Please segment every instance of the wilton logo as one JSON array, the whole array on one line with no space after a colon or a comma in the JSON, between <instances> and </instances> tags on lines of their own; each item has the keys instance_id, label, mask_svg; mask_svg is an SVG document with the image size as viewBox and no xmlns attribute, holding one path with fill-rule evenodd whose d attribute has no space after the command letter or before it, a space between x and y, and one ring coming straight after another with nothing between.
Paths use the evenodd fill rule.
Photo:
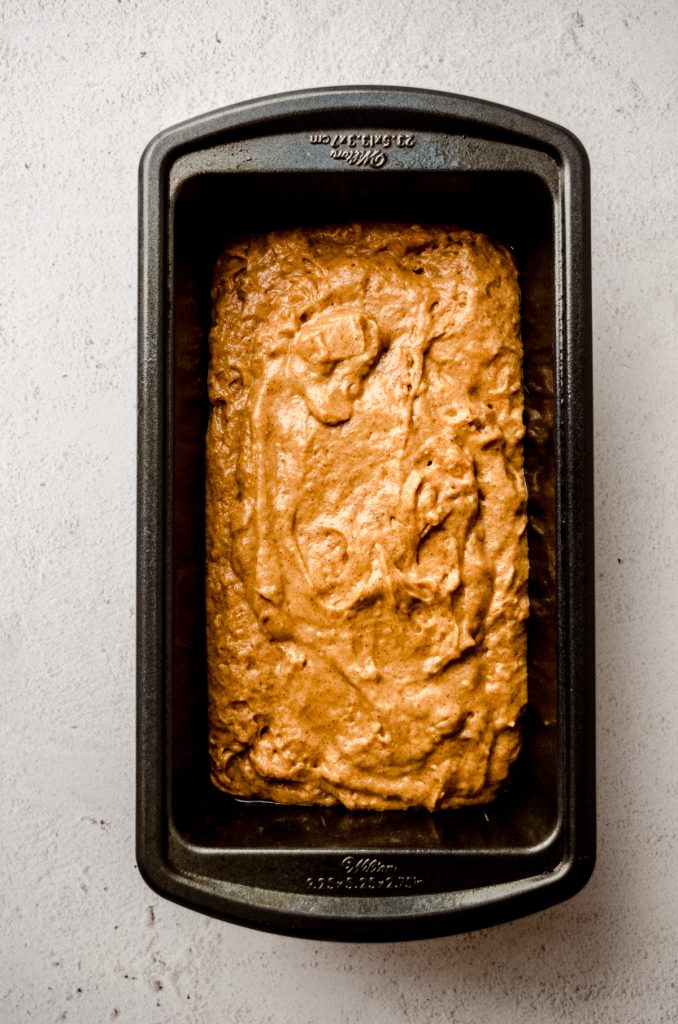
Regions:
<instances>
[{"instance_id":1,"label":"wilton logo","mask_svg":"<svg viewBox=\"0 0 678 1024\"><path fill-rule=\"evenodd\" d=\"M392 148L411 149L416 145L416 138L413 134L399 133L336 133L334 134L311 134L309 140L312 145L324 145L330 147L329 155L332 159L344 161L351 166L380 169L388 162L388 150Z\"/></svg>"},{"instance_id":2,"label":"wilton logo","mask_svg":"<svg viewBox=\"0 0 678 1024\"><path fill-rule=\"evenodd\" d=\"M380 873L388 874L396 871L396 866L390 863L386 863L378 859L372 858L356 858L352 856L347 856L342 861L342 866L348 874L359 873Z\"/></svg>"}]
</instances>

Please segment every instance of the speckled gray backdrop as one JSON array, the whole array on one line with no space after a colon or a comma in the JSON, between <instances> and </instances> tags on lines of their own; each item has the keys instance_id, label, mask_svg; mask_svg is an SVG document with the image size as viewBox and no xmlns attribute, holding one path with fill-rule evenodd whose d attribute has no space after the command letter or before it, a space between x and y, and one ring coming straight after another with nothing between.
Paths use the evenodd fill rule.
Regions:
<instances>
[{"instance_id":1,"label":"speckled gray backdrop","mask_svg":"<svg viewBox=\"0 0 678 1024\"><path fill-rule=\"evenodd\" d=\"M1 366L0 603L2 766L0 1021L105 1024L302 1024L356 1022L375 1024L531 1024L667 1022L678 1019L675 983L678 942L678 642L676 638L678 455L678 233L676 168L678 9L674 2L563 1L321 0L98 0L5 0L0 13L2 94ZM275 937L214 921L164 902L144 886L133 862L133 814L136 264L137 164L144 145L159 129L198 113L253 96L306 86L365 82L430 87L485 97L538 114L570 127L586 144L592 161L597 525L600 846L597 872L585 891L567 904L519 922L468 936L400 945L354 946Z\"/></svg>"}]
</instances>

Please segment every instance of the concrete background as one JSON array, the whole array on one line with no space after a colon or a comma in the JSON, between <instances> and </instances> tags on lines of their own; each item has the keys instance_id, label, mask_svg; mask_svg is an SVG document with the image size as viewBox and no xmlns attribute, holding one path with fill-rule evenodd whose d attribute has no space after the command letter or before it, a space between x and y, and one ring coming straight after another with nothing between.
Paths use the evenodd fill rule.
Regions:
<instances>
[{"instance_id":1,"label":"concrete background","mask_svg":"<svg viewBox=\"0 0 678 1024\"><path fill-rule=\"evenodd\" d=\"M507 2L236 0L101 0L97 3L5 0L1 13L2 181L0 561L2 878L3 922L0 943L0 1020L5 1024L29 1021L137 1024L363 1022L374 1024L543 1024L675 1021L678 935L677 580L678 231L676 165L678 10L674 2L522 0ZM600 845L597 871L586 890L567 904L520 922L467 936L400 945L352 946L275 937L210 920L156 898L138 877L133 852L136 224L137 164L144 145L158 130L197 113L253 96L306 86L364 82L431 87L493 99L562 122L583 139L592 161L595 375Z\"/></svg>"}]
</instances>

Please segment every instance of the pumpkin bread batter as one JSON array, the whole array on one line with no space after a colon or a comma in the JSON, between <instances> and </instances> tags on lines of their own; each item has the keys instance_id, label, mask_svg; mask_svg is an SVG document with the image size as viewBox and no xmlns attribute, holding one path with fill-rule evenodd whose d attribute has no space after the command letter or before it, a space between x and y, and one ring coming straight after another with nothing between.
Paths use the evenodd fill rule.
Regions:
<instances>
[{"instance_id":1,"label":"pumpkin bread batter","mask_svg":"<svg viewBox=\"0 0 678 1024\"><path fill-rule=\"evenodd\" d=\"M522 461L523 413L517 272L510 252L476 232L394 224L354 224L247 237L230 244L215 268L209 385L211 408L207 439L207 622L212 780L219 788L241 797L373 809L422 807L434 810L488 802L496 795L520 749L520 716L527 699L525 624L527 614L526 492Z\"/></svg>"}]
</instances>

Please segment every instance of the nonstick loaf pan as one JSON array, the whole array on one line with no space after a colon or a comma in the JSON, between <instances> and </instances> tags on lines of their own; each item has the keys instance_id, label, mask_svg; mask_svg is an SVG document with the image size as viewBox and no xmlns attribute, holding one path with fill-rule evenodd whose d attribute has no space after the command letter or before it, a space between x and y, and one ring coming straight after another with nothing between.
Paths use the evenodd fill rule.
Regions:
<instances>
[{"instance_id":1,"label":"nonstick loaf pan","mask_svg":"<svg viewBox=\"0 0 678 1024\"><path fill-rule=\"evenodd\" d=\"M281 95L219 110L172 128L155 137L144 152L140 172L137 855L142 875L159 894L199 911L271 931L322 938L387 941L461 932L538 911L574 895L590 877L595 857L593 551L589 171L584 148L568 131L530 115L484 101L436 92L382 87L342 87ZM495 801L482 807L440 812L361 812L236 800L216 790L209 781L204 596L204 449L208 407L206 386L212 267L226 239L235 233L356 220L448 223L485 232L511 249L518 265L522 297L529 557L528 694L523 750L510 783Z\"/></svg>"}]
</instances>

